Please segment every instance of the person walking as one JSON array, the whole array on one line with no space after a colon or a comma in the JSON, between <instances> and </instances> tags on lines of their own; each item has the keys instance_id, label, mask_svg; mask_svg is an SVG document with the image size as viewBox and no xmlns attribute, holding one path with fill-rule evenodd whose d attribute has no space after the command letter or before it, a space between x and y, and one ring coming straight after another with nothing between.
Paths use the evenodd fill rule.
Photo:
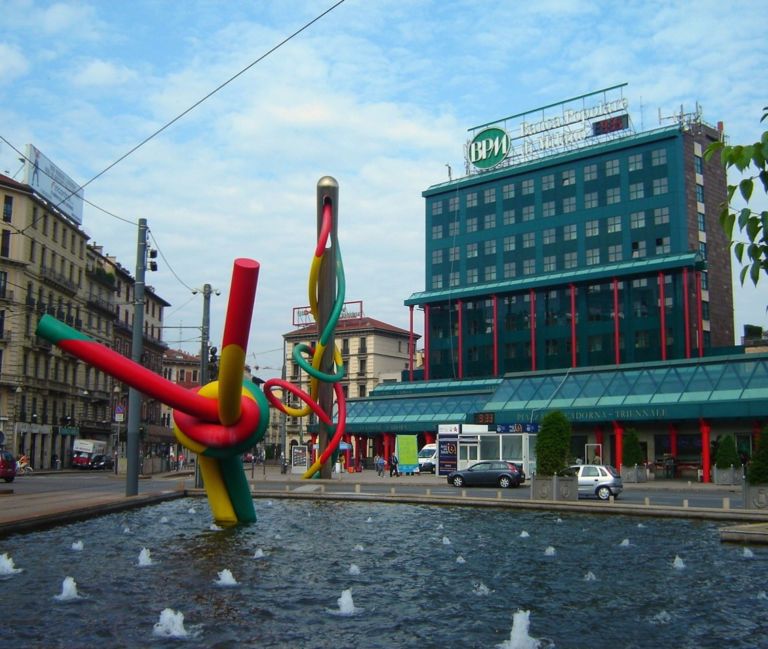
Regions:
<instances>
[{"instance_id":1,"label":"person walking","mask_svg":"<svg viewBox=\"0 0 768 649\"><path fill-rule=\"evenodd\" d=\"M398 477L400 476L398 468L399 460L396 454L397 453L393 453L390 458L390 477L394 476Z\"/></svg>"},{"instance_id":2,"label":"person walking","mask_svg":"<svg viewBox=\"0 0 768 649\"><path fill-rule=\"evenodd\" d=\"M374 458L374 463L378 477L383 477L384 471L384 460L382 456L376 454Z\"/></svg>"}]
</instances>

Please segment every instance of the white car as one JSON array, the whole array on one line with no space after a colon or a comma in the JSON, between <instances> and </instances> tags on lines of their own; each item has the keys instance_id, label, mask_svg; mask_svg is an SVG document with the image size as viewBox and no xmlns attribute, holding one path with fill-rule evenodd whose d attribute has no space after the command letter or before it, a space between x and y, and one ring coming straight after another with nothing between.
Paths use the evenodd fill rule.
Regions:
<instances>
[{"instance_id":1,"label":"white car","mask_svg":"<svg viewBox=\"0 0 768 649\"><path fill-rule=\"evenodd\" d=\"M578 490L579 496L595 496L602 500L608 500L612 494L616 498L623 489L623 482L621 476L612 466L606 465L584 464L580 465L573 465L562 471L559 475L566 476L578 476Z\"/></svg>"}]
</instances>

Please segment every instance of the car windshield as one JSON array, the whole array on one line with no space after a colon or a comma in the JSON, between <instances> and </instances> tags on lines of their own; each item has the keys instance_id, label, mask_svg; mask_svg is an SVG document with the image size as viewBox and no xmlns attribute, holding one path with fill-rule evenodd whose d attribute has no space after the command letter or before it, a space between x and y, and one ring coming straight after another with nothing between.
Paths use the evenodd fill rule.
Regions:
<instances>
[{"instance_id":1,"label":"car windshield","mask_svg":"<svg viewBox=\"0 0 768 649\"><path fill-rule=\"evenodd\" d=\"M423 449L419 452L418 457L422 458L426 458L431 457L434 453L434 449Z\"/></svg>"},{"instance_id":2,"label":"car windshield","mask_svg":"<svg viewBox=\"0 0 768 649\"><path fill-rule=\"evenodd\" d=\"M614 477L619 477L619 474L614 467L607 465L603 467L608 473Z\"/></svg>"}]
</instances>

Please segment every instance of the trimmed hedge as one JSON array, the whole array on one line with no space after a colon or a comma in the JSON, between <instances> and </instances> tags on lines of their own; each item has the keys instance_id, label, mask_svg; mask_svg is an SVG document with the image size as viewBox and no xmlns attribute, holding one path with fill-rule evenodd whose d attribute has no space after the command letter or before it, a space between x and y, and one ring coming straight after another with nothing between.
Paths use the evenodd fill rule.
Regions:
<instances>
[{"instance_id":1,"label":"trimmed hedge","mask_svg":"<svg viewBox=\"0 0 768 649\"><path fill-rule=\"evenodd\" d=\"M639 440L637 430L633 428L628 428L625 432L623 442L623 453L622 464L627 467L642 466L645 460Z\"/></svg>"},{"instance_id":2,"label":"trimmed hedge","mask_svg":"<svg viewBox=\"0 0 768 649\"><path fill-rule=\"evenodd\" d=\"M536 474L540 476L552 476L568 466L568 459L570 454L571 438L571 423L561 411L552 411L543 417L540 429L536 439Z\"/></svg>"},{"instance_id":3,"label":"trimmed hedge","mask_svg":"<svg viewBox=\"0 0 768 649\"><path fill-rule=\"evenodd\" d=\"M741 462L739 458L734 437L731 435L726 435L719 440L715 457L715 466L722 470L740 466Z\"/></svg>"},{"instance_id":4,"label":"trimmed hedge","mask_svg":"<svg viewBox=\"0 0 768 649\"><path fill-rule=\"evenodd\" d=\"M748 466L747 475L747 480L750 485L768 484L768 425L762 429L759 437L757 447Z\"/></svg>"}]
</instances>

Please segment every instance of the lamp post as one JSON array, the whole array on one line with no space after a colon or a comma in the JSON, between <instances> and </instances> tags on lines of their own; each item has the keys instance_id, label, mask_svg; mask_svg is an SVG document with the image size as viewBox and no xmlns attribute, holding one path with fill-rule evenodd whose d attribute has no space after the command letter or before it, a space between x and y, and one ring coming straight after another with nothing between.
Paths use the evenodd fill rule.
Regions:
<instances>
[{"instance_id":1,"label":"lamp post","mask_svg":"<svg viewBox=\"0 0 768 649\"><path fill-rule=\"evenodd\" d=\"M13 432L11 449L12 454L16 457L18 448L17 445L17 434L19 426L18 425L19 402L20 396L23 390L20 384L15 389L14 414L13 428L12 431Z\"/></svg>"},{"instance_id":2,"label":"lamp post","mask_svg":"<svg viewBox=\"0 0 768 649\"><path fill-rule=\"evenodd\" d=\"M116 426L115 440L113 445L114 467L114 471L117 476L118 470L119 454L118 450L120 445L120 425L125 416L121 396L122 391L119 384L115 384L113 388L114 400L114 405L113 416Z\"/></svg>"}]
</instances>

